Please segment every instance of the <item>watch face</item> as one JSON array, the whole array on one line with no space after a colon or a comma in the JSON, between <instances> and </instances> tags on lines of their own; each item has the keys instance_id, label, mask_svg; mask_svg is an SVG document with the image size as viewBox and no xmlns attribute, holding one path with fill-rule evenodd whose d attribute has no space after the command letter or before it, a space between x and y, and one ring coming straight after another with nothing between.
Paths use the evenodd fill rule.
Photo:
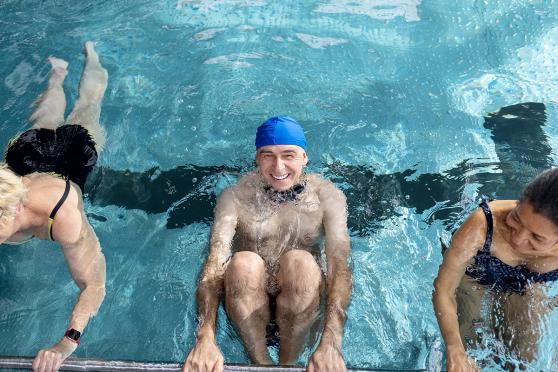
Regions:
<instances>
[{"instance_id":1,"label":"watch face","mask_svg":"<svg viewBox=\"0 0 558 372\"><path fill-rule=\"evenodd\" d=\"M68 330L66 334L66 338L67 337L71 339L76 341L80 339L81 334L80 332L72 328L73 329Z\"/></svg>"}]
</instances>

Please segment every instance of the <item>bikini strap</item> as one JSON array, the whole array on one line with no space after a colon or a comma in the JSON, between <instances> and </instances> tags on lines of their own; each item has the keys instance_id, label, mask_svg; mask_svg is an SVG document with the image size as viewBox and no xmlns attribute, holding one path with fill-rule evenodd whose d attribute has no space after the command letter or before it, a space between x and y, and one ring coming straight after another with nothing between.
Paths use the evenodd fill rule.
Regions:
<instances>
[{"instance_id":1,"label":"bikini strap","mask_svg":"<svg viewBox=\"0 0 558 372\"><path fill-rule=\"evenodd\" d=\"M52 232L54 219L58 211L68 197L70 189L70 182L69 178L66 178L66 183L64 192L62 196L57 203L51 212L49 216L49 223L48 232L49 236L48 236L51 241L54 241L53 233Z\"/></svg>"},{"instance_id":2,"label":"bikini strap","mask_svg":"<svg viewBox=\"0 0 558 372\"><path fill-rule=\"evenodd\" d=\"M490 254L490 250L493 236L493 218L492 213L488 204L487 199L483 199L479 206L483 210L487 223L487 228L485 241L481 252Z\"/></svg>"}]
</instances>

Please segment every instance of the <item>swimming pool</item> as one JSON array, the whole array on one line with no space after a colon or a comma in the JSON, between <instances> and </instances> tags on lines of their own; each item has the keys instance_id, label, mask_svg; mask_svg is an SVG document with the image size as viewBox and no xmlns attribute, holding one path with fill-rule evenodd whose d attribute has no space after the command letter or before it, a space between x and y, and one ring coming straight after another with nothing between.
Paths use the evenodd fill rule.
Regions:
<instances>
[{"instance_id":1,"label":"swimming pool","mask_svg":"<svg viewBox=\"0 0 558 372\"><path fill-rule=\"evenodd\" d=\"M557 161L558 140L558 9L556 1L473 1L468 4L418 0L318 1L225 0L217 1L82 1L5 1L0 4L1 96L1 144L27 127L30 103L45 86L47 73L46 57L52 54L71 61L65 85L69 109L74 101L83 59L80 52L84 40L94 40L110 78L101 119L108 133L107 146L88 184L87 211L107 257L107 296L99 314L92 320L74 357L155 361L182 361L194 342L196 280L205 255L214 196L253 165L255 127L268 116L286 113L298 119L306 129L311 170L323 172L348 194L355 285L342 349L348 365L356 367L421 368L429 345L439 334L430 301L432 282L441 261L439 239L448 240L451 229L462 220L481 194L511 199L531 175ZM0 355L33 355L39 348L53 344L65 326L77 291L68 274L61 252L48 242L31 242L20 248L2 246L0 253ZM219 312L218 340L227 362L247 362L244 351L221 308ZM548 331L537 364L542 369L557 368L554 353L558 339ZM526 132L518 133L517 126L529 122ZM553 313L549 328L558 321ZM509 106L497 115L487 115Z\"/></svg>"}]
</instances>

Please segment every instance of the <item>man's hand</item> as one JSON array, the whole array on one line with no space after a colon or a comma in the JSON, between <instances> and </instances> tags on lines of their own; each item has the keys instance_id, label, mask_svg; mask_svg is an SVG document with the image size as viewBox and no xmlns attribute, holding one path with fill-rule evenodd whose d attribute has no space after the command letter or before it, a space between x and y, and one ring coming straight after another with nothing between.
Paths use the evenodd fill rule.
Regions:
<instances>
[{"instance_id":1,"label":"man's hand","mask_svg":"<svg viewBox=\"0 0 558 372\"><path fill-rule=\"evenodd\" d=\"M186 359L181 372L224 372L224 359L218 347L213 339L209 340L209 339L200 338Z\"/></svg>"},{"instance_id":2,"label":"man's hand","mask_svg":"<svg viewBox=\"0 0 558 372\"><path fill-rule=\"evenodd\" d=\"M324 345L320 344L311 357L308 364L306 371L309 372L346 372L347 370L341 353L338 348L331 344Z\"/></svg>"},{"instance_id":3,"label":"man's hand","mask_svg":"<svg viewBox=\"0 0 558 372\"><path fill-rule=\"evenodd\" d=\"M64 361L77 347L76 343L64 337L59 343L48 349L44 349L40 350L33 362L32 367L33 371L38 372L57 372Z\"/></svg>"},{"instance_id":4,"label":"man's hand","mask_svg":"<svg viewBox=\"0 0 558 372\"><path fill-rule=\"evenodd\" d=\"M478 372L479 370L474 361L469 358L468 357L465 352L461 351L454 351L449 350L446 355L447 359L446 364L446 368L448 372Z\"/></svg>"}]
</instances>

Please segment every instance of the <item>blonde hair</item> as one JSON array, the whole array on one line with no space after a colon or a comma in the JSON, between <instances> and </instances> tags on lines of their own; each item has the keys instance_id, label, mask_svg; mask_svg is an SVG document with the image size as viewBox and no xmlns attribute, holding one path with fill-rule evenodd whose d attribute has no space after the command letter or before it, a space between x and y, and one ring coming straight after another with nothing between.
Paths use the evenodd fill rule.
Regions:
<instances>
[{"instance_id":1,"label":"blonde hair","mask_svg":"<svg viewBox=\"0 0 558 372\"><path fill-rule=\"evenodd\" d=\"M27 189L23 182L22 177L13 172L6 163L0 163L0 225L3 225L10 221L15 215L18 206L26 201Z\"/></svg>"}]
</instances>

